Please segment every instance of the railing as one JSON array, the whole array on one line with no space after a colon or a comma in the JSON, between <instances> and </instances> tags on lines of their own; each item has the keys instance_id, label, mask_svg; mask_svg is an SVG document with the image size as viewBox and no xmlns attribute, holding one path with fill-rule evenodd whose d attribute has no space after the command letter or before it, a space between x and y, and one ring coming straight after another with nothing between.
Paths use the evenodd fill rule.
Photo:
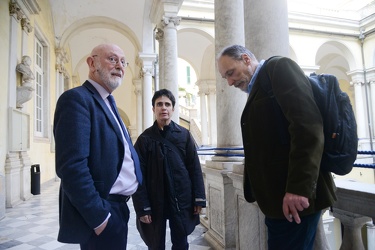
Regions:
<instances>
[{"instance_id":1,"label":"railing","mask_svg":"<svg viewBox=\"0 0 375 250\"><path fill-rule=\"evenodd\" d=\"M209 155L214 156L236 157L244 157L244 153L234 153L231 151L243 151L243 147L225 148L227 147L222 148L210 147L201 147L197 149L198 153L198 155L202 155L209 156ZM375 169L375 163L370 164L356 163L356 161L353 165L354 167L365 168ZM375 155L375 151L358 151L358 154L363 155Z\"/></svg>"}]
</instances>

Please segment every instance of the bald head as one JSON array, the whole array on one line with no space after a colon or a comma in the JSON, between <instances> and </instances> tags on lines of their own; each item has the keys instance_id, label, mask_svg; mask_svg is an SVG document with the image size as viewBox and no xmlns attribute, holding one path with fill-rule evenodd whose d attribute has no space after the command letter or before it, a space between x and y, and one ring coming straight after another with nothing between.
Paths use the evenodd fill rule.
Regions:
<instances>
[{"instance_id":1,"label":"bald head","mask_svg":"<svg viewBox=\"0 0 375 250\"><path fill-rule=\"evenodd\" d=\"M87 59L87 63L89 67L89 79L92 79L103 87L110 93L114 90L121 85L124 76L126 64L125 56L123 50L118 46L114 44L100 44L93 49L90 55Z\"/></svg>"}]
</instances>

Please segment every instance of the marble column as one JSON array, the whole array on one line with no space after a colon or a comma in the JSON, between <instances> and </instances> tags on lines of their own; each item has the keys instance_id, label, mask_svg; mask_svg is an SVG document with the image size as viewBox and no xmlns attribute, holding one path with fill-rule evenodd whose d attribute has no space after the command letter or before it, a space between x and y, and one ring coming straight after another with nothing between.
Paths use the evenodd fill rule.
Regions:
<instances>
[{"instance_id":1,"label":"marble column","mask_svg":"<svg viewBox=\"0 0 375 250\"><path fill-rule=\"evenodd\" d=\"M242 110L245 105L247 99L247 95L235 88L228 85L225 79L222 78L216 68L216 87L217 101L216 105L217 115L217 146L221 147L242 146L242 141L240 123L241 112L236 111L238 110ZM215 51L217 55L224 47L235 44L245 45L244 25L243 0L224 1L218 0L215 3L215 16L220 18L215 18Z\"/></svg>"},{"instance_id":2,"label":"marble column","mask_svg":"<svg viewBox=\"0 0 375 250\"><path fill-rule=\"evenodd\" d=\"M216 81L214 80L207 80L208 88L208 97L207 95L208 101L208 110L209 116L208 125L209 131L210 145L215 146L217 145L217 127L215 123L217 121L216 100Z\"/></svg>"},{"instance_id":3,"label":"marble column","mask_svg":"<svg viewBox=\"0 0 375 250\"><path fill-rule=\"evenodd\" d=\"M158 71L157 77L158 75L158 85L156 89L154 90L157 90L165 88L165 86L164 81L165 83L164 74L165 69L164 64L165 59L164 52L165 48L164 47L164 32L162 28L158 28L156 33L155 36L156 40L158 41L159 47L158 66L157 73Z\"/></svg>"},{"instance_id":4,"label":"marble column","mask_svg":"<svg viewBox=\"0 0 375 250\"><path fill-rule=\"evenodd\" d=\"M179 97L178 89L179 91L178 82L178 73L177 50L177 27L180 22L180 18L176 16L168 17L164 16L162 20L163 29L164 33L164 62L163 71L162 75L164 75L164 79L163 86L171 91L175 97L176 101L172 118L173 121L179 124L179 104L178 95Z\"/></svg>"},{"instance_id":5,"label":"marble column","mask_svg":"<svg viewBox=\"0 0 375 250\"><path fill-rule=\"evenodd\" d=\"M13 55L18 55L17 50L17 46L19 38L18 31L20 22L24 15L20 10L20 6L16 3L11 3L10 6L10 32L9 45L10 43L9 51L9 55L11 55L9 58L9 91L8 95L9 99L8 101L10 107L16 107L16 74L15 70L17 63L17 56Z\"/></svg>"},{"instance_id":6,"label":"marble column","mask_svg":"<svg viewBox=\"0 0 375 250\"><path fill-rule=\"evenodd\" d=\"M289 56L289 40L288 17L287 0L280 0L276 1L272 0L265 0L261 1L253 0L244 1L245 25L245 40L246 47L251 50L258 59L266 59L271 56L278 55L285 56Z\"/></svg>"},{"instance_id":7,"label":"marble column","mask_svg":"<svg viewBox=\"0 0 375 250\"><path fill-rule=\"evenodd\" d=\"M363 86L362 82L352 82L354 86L355 100L355 112L357 123L357 132L358 136L360 139L367 138L368 136L366 132L366 122L364 121L367 121L365 114L365 110L364 103L365 105L362 89L363 91L362 86Z\"/></svg>"},{"instance_id":8,"label":"marble column","mask_svg":"<svg viewBox=\"0 0 375 250\"><path fill-rule=\"evenodd\" d=\"M232 169L234 163L243 160L238 158L225 157L218 157L214 156L210 161L206 161L206 166L203 170L206 176L207 194L209 204L207 212L207 224L208 230L204 238L216 249L236 249L236 236L234 230L238 222L233 211L234 207L234 188L231 179L227 176ZM247 99L247 95L239 90L228 86L227 82L223 79L216 69L216 88L217 100L216 105L217 147L224 148L222 147L230 148L242 145L242 141L240 125L240 119L241 113L236 110L242 110L245 105ZM245 41L244 31L243 0L223 1L219 0L215 2L215 16L220 18L215 18L215 53L218 54L224 47L235 44L239 44L244 45ZM231 149L224 152L230 153Z\"/></svg>"},{"instance_id":9,"label":"marble column","mask_svg":"<svg viewBox=\"0 0 375 250\"><path fill-rule=\"evenodd\" d=\"M151 54L141 53L140 52L139 57L142 61L143 67L142 65L143 81L142 89L143 99L143 129L145 129L153 125L153 115L151 102L152 98L152 87L153 83L152 78L154 70L154 63L156 59L156 54Z\"/></svg>"},{"instance_id":10,"label":"marble column","mask_svg":"<svg viewBox=\"0 0 375 250\"><path fill-rule=\"evenodd\" d=\"M135 87L136 103L137 103L136 110L137 115L136 132L137 130L136 137L138 137L143 131L143 124L142 120L143 118L142 113L143 115L142 94L142 80L138 79L134 79L133 82L133 84Z\"/></svg>"},{"instance_id":11,"label":"marble column","mask_svg":"<svg viewBox=\"0 0 375 250\"><path fill-rule=\"evenodd\" d=\"M207 86L206 81L202 80L200 80L195 84L198 86L199 90L198 94L200 98L200 111L201 117L200 116L201 129L202 146L207 146L208 144L208 130L207 115L206 96L208 90Z\"/></svg>"},{"instance_id":12,"label":"marble column","mask_svg":"<svg viewBox=\"0 0 375 250\"><path fill-rule=\"evenodd\" d=\"M368 82L370 91L369 96L369 102L371 106L371 113L370 113L372 120L372 133L373 137L375 134L375 69L374 67L368 70L367 70L366 74L367 82Z\"/></svg>"}]
</instances>

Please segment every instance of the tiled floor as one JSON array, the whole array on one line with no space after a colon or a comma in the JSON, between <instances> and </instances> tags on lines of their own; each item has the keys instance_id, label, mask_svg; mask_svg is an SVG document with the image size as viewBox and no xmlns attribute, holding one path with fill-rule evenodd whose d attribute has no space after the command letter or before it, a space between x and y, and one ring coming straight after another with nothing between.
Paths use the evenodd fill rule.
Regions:
<instances>
[{"instance_id":1,"label":"tiled floor","mask_svg":"<svg viewBox=\"0 0 375 250\"><path fill-rule=\"evenodd\" d=\"M58 194L59 182L52 181L41 186L41 194L34 196L28 200L13 208L7 208L5 217L0 222L0 249L22 250L37 249L53 250L56 249L69 249L74 250L79 249L79 245L65 244L56 241L58 226ZM136 250L147 249L139 235L135 226L135 215L131 199L128 203L131 212L129 224L128 246L127 250ZM189 237L190 249L193 250L213 250L204 239L203 236L205 228L199 225L193 233ZM171 249L169 238L169 232L167 232L167 249Z\"/></svg>"}]
</instances>

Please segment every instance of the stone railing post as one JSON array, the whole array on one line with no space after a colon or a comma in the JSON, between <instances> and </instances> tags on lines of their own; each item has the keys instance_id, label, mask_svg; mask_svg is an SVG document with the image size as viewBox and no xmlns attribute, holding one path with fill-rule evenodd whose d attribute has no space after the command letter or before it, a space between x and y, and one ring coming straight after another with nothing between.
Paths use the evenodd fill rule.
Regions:
<instances>
[{"instance_id":1,"label":"stone railing post","mask_svg":"<svg viewBox=\"0 0 375 250\"><path fill-rule=\"evenodd\" d=\"M362 241L361 229L371 218L357 214L356 214L339 209L335 208L333 211L333 215L340 220L344 227L344 232L341 246L339 250L366 250Z\"/></svg>"}]
</instances>

